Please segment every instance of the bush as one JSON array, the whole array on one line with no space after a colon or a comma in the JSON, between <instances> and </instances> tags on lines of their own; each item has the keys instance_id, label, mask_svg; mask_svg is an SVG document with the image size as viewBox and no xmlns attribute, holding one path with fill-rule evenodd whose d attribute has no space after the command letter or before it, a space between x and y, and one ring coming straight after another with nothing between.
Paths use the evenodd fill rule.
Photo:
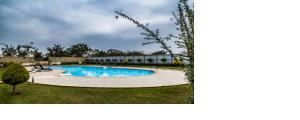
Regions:
<instances>
[{"instance_id":1,"label":"bush","mask_svg":"<svg viewBox=\"0 0 300 120\"><path fill-rule=\"evenodd\" d=\"M166 58L162 58L161 60L164 64L167 60Z\"/></svg>"},{"instance_id":2,"label":"bush","mask_svg":"<svg viewBox=\"0 0 300 120\"><path fill-rule=\"evenodd\" d=\"M126 64L130 63L126 60L122 62L125 64Z\"/></svg>"},{"instance_id":3,"label":"bush","mask_svg":"<svg viewBox=\"0 0 300 120\"><path fill-rule=\"evenodd\" d=\"M140 63L143 61L141 59L137 59L137 62Z\"/></svg>"},{"instance_id":4,"label":"bush","mask_svg":"<svg viewBox=\"0 0 300 120\"><path fill-rule=\"evenodd\" d=\"M151 58L146 60L150 63L154 62L153 61L153 59L152 60Z\"/></svg>"},{"instance_id":5,"label":"bush","mask_svg":"<svg viewBox=\"0 0 300 120\"><path fill-rule=\"evenodd\" d=\"M1 78L3 82L3 83L8 84L12 86L13 86L12 96L13 95L15 95L15 91L16 85L26 82L29 78L29 73L22 65L18 64L14 64L10 65L8 68L7 67L4 71L1 77Z\"/></svg>"},{"instance_id":6,"label":"bush","mask_svg":"<svg viewBox=\"0 0 300 120\"><path fill-rule=\"evenodd\" d=\"M9 62L7 63L8 62L4 63L4 68L6 68L13 64L16 64L13 62Z\"/></svg>"},{"instance_id":7,"label":"bush","mask_svg":"<svg viewBox=\"0 0 300 120\"><path fill-rule=\"evenodd\" d=\"M182 59L178 58L176 58L173 60L173 64L178 64L176 65L182 64Z\"/></svg>"}]
</instances>

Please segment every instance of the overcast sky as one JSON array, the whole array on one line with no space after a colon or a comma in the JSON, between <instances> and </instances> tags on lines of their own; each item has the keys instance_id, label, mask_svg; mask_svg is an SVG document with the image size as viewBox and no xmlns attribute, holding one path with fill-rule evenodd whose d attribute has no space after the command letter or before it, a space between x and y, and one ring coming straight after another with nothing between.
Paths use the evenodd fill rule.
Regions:
<instances>
[{"instance_id":1,"label":"overcast sky","mask_svg":"<svg viewBox=\"0 0 300 120\"><path fill-rule=\"evenodd\" d=\"M175 33L175 25L170 20L172 17L171 11L176 11L177 4L177 0L0 0L0 42L16 45L19 44L26 44L32 41L40 50L45 51L45 48L54 44L60 44L68 47L73 44L80 42L85 42L93 48L95 49L106 50L111 48L125 50L140 50L148 52L156 51L161 49L156 45L141 46L145 41L140 34L141 31L133 24L122 18L115 19L116 13L115 15L114 10L122 10L129 15L144 23L150 23L150 28L160 28L162 33L162 34ZM174 51L180 51L174 46L173 44Z\"/></svg>"}]
</instances>

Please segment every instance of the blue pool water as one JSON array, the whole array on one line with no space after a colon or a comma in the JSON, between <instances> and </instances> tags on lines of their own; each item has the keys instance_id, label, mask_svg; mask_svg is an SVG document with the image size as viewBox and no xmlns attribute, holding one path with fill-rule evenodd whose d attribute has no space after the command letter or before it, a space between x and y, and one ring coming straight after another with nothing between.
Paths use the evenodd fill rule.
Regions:
<instances>
[{"instance_id":1,"label":"blue pool water","mask_svg":"<svg viewBox=\"0 0 300 120\"><path fill-rule=\"evenodd\" d=\"M54 70L62 70L66 71L64 73L65 75L80 76L98 77L102 77L119 76L143 76L152 74L155 72L148 70L135 69L121 68L104 67L86 66L51 66L50 68Z\"/></svg>"}]
</instances>

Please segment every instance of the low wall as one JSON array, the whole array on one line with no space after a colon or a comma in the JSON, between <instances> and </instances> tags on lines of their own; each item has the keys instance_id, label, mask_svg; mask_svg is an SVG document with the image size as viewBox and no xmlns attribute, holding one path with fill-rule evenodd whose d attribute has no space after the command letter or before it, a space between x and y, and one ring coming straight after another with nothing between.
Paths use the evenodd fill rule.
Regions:
<instances>
[{"instance_id":1,"label":"low wall","mask_svg":"<svg viewBox=\"0 0 300 120\"><path fill-rule=\"evenodd\" d=\"M49 61L36 61L35 64L46 65L50 64L49 63Z\"/></svg>"},{"instance_id":2,"label":"low wall","mask_svg":"<svg viewBox=\"0 0 300 120\"><path fill-rule=\"evenodd\" d=\"M0 57L0 63L14 62L15 63L34 63L35 61L33 57Z\"/></svg>"},{"instance_id":3,"label":"low wall","mask_svg":"<svg viewBox=\"0 0 300 120\"><path fill-rule=\"evenodd\" d=\"M69 63L79 63L84 62L84 58L82 57L49 57L49 62L50 64L54 64Z\"/></svg>"}]
</instances>

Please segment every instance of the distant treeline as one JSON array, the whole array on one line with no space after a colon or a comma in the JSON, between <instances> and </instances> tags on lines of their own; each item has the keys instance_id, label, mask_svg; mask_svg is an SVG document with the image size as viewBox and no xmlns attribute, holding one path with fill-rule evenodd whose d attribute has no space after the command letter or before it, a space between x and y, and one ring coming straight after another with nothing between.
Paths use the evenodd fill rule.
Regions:
<instances>
[{"instance_id":1,"label":"distant treeline","mask_svg":"<svg viewBox=\"0 0 300 120\"><path fill-rule=\"evenodd\" d=\"M4 44L0 44L4 46L1 50L2 50L2 55L5 56L27 57L33 56L36 59L44 59L50 57L84 57L89 56L93 57L112 56L121 56L128 55L126 56L135 55L163 55L167 53L166 51L157 51L150 54L145 54L144 51L138 51L134 50L130 51L131 50L124 51L116 49L110 49L106 51L97 49L93 49L89 47L86 43L79 43L72 45L69 47L65 47L61 45L55 44L49 47L47 47L47 52L45 53L40 52L38 48L34 47L32 43L24 45L18 45L16 46Z\"/></svg>"}]
</instances>

